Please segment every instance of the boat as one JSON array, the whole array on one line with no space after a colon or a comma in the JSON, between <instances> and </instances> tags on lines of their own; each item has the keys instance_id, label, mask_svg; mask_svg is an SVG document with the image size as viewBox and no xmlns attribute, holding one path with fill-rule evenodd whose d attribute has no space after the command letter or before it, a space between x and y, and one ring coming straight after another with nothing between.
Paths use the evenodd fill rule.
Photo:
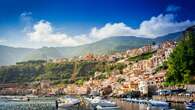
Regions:
<instances>
[{"instance_id":1,"label":"boat","mask_svg":"<svg viewBox=\"0 0 195 110\"><path fill-rule=\"evenodd\" d=\"M185 108L188 110L195 110L195 102L188 102L190 103L185 103Z\"/></svg>"},{"instance_id":2,"label":"boat","mask_svg":"<svg viewBox=\"0 0 195 110\"><path fill-rule=\"evenodd\" d=\"M112 106L116 106L116 103L105 99L103 99L100 97L96 97L92 99L89 99L90 103L95 106L99 105L102 106L107 107Z\"/></svg>"},{"instance_id":3,"label":"boat","mask_svg":"<svg viewBox=\"0 0 195 110\"><path fill-rule=\"evenodd\" d=\"M100 100L98 103L99 106L106 107L113 107L117 106L116 103L108 100L102 99L104 100Z\"/></svg>"},{"instance_id":4,"label":"boat","mask_svg":"<svg viewBox=\"0 0 195 110\"><path fill-rule=\"evenodd\" d=\"M103 98L99 97L90 98L87 97L85 98L87 101L91 106L91 108L95 108L99 103L102 99Z\"/></svg>"},{"instance_id":5,"label":"boat","mask_svg":"<svg viewBox=\"0 0 195 110\"><path fill-rule=\"evenodd\" d=\"M143 99L139 99L127 98L123 98L124 101L135 103L140 103L147 104L149 102L147 100Z\"/></svg>"},{"instance_id":6,"label":"boat","mask_svg":"<svg viewBox=\"0 0 195 110\"><path fill-rule=\"evenodd\" d=\"M144 99L139 99L139 103L146 104L148 103L148 101Z\"/></svg>"},{"instance_id":7,"label":"boat","mask_svg":"<svg viewBox=\"0 0 195 110\"><path fill-rule=\"evenodd\" d=\"M153 106L164 107L170 107L170 103L168 102L163 101L149 100L149 104Z\"/></svg>"},{"instance_id":8,"label":"boat","mask_svg":"<svg viewBox=\"0 0 195 110\"><path fill-rule=\"evenodd\" d=\"M119 108L115 102L104 99L103 99L100 97L97 97L93 98L85 98L91 105L91 109L95 108L99 110L118 110Z\"/></svg>"},{"instance_id":9,"label":"boat","mask_svg":"<svg viewBox=\"0 0 195 110\"><path fill-rule=\"evenodd\" d=\"M119 110L121 109L117 106L108 106L104 107L104 106L97 105L96 108L98 110Z\"/></svg>"},{"instance_id":10,"label":"boat","mask_svg":"<svg viewBox=\"0 0 195 110\"><path fill-rule=\"evenodd\" d=\"M66 108L76 105L80 103L80 100L74 97L68 96L64 96L66 97L59 98L57 102L58 102L58 107L62 108Z\"/></svg>"}]
</instances>

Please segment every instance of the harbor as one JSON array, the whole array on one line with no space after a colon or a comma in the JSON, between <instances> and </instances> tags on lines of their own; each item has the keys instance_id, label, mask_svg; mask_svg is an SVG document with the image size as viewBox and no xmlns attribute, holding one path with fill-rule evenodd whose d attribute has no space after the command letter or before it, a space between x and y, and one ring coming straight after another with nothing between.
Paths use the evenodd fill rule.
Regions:
<instances>
[{"instance_id":1,"label":"harbor","mask_svg":"<svg viewBox=\"0 0 195 110\"><path fill-rule=\"evenodd\" d=\"M158 103L157 101L153 101L152 103L154 103L158 104L158 105L151 105L150 107L149 101L150 103L151 101L135 99L113 98L109 98L105 99L101 97L88 97L84 96L80 97L77 96L71 99L70 98L69 96L63 96L64 103L63 104L57 103L60 105L56 105L56 100L60 99L58 98L60 97L32 97L28 99L30 100L22 100L18 101L8 100L9 98L6 99L1 97L0 100L0 110L13 110L17 109L21 110L28 110L33 108L33 110L163 110L161 109L166 110L172 109L177 110L184 110L186 109L184 104L182 103L170 103L170 105L165 102L160 102L159 104ZM160 105L161 103L162 105L162 106Z\"/></svg>"}]
</instances>

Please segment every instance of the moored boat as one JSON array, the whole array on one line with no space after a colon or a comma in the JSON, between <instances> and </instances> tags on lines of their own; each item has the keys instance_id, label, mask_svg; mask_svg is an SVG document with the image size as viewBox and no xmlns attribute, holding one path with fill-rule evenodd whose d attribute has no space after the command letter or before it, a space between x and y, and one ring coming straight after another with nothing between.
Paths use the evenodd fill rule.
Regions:
<instances>
[{"instance_id":1,"label":"moored boat","mask_svg":"<svg viewBox=\"0 0 195 110\"><path fill-rule=\"evenodd\" d=\"M153 106L166 107L170 107L170 103L168 102L163 101L149 100L149 104Z\"/></svg>"},{"instance_id":2,"label":"moored boat","mask_svg":"<svg viewBox=\"0 0 195 110\"><path fill-rule=\"evenodd\" d=\"M137 99L129 98L125 98L122 100L129 102L136 103L140 103L147 104L149 102L145 99Z\"/></svg>"},{"instance_id":3,"label":"moored boat","mask_svg":"<svg viewBox=\"0 0 195 110\"><path fill-rule=\"evenodd\" d=\"M65 97L59 98L58 101L58 107L62 108L66 108L76 105L80 103L80 100L74 97L66 96Z\"/></svg>"},{"instance_id":4,"label":"moored boat","mask_svg":"<svg viewBox=\"0 0 195 110\"><path fill-rule=\"evenodd\" d=\"M92 108L96 108L98 110L118 110L119 108L115 102L104 99L103 99L100 97L97 97L93 98L85 98L91 105Z\"/></svg>"},{"instance_id":5,"label":"moored boat","mask_svg":"<svg viewBox=\"0 0 195 110\"><path fill-rule=\"evenodd\" d=\"M185 103L185 108L188 110L195 110L195 102L187 102L189 103Z\"/></svg>"},{"instance_id":6,"label":"moored boat","mask_svg":"<svg viewBox=\"0 0 195 110\"><path fill-rule=\"evenodd\" d=\"M98 110L119 110L121 109L117 106L108 106L104 107L104 106L97 105L96 108Z\"/></svg>"}]
</instances>

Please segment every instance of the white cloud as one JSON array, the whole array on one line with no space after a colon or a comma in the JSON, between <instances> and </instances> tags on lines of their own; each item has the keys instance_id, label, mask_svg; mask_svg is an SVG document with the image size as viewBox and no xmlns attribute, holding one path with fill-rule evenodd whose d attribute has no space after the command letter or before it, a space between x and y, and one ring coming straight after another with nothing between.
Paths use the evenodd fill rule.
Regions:
<instances>
[{"instance_id":1,"label":"white cloud","mask_svg":"<svg viewBox=\"0 0 195 110\"><path fill-rule=\"evenodd\" d=\"M60 32L54 32L54 28L48 21L44 21L42 20L33 26L33 31L26 34L29 36L31 41L45 43L51 43L56 45L69 46L73 46L80 45L97 41L106 38L116 36L136 36L140 37L153 38L171 33L182 31L184 30L188 27L194 24L195 24L195 22L193 21L188 20L179 22L175 21L175 16L172 14L167 14L165 15L161 14L155 17L152 17L148 20L143 21L140 25L139 28L135 29L132 28L123 23L117 23L109 24L111 23L104 24L106 25L101 28L95 28L97 27L92 28L90 32L87 34L72 36L67 35L66 33Z\"/></svg>"},{"instance_id":2,"label":"white cloud","mask_svg":"<svg viewBox=\"0 0 195 110\"><path fill-rule=\"evenodd\" d=\"M89 37L95 38L98 39L102 39L107 37L116 36L125 36L132 35L136 35L136 30L135 30L130 27L129 27L123 23L115 23L113 24L107 23L105 26L99 29L96 28L96 27L92 29L89 35Z\"/></svg>"},{"instance_id":3,"label":"white cloud","mask_svg":"<svg viewBox=\"0 0 195 110\"><path fill-rule=\"evenodd\" d=\"M26 34L30 37L31 42L32 41L39 42L53 43L57 45L72 46L80 45L85 43L88 41L85 41L85 35L76 36L72 37L67 35L68 34L57 32L52 31L54 30L50 23L46 21L40 20L42 21L40 21L36 24L35 24L33 28L35 30L32 32Z\"/></svg>"},{"instance_id":4,"label":"white cloud","mask_svg":"<svg viewBox=\"0 0 195 110\"><path fill-rule=\"evenodd\" d=\"M168 5L166 9L167 12L175 12L181 9L181 7L180 6L172 5Z\"/></svg>"},{"instance_id":5,"label":"white cloud","mask_svg":"<svg viewBox=\"0 0 195 110\"><path fill-rule=\"evenodd\" d=\"M0 43L3 43L7 41L4 39L0 39Z\"/></svg>"},{"instance_id":6,"label":"white cloud","mask_svg":"<svg viewBox=\"0 0 195 110\"><path fill-rule=\"evenodd\" d=\"M182 31L186 29L188 27L195 24L195 21L192 21L188 20L179 22L175 21L175 16L172 14L167 14L165 15L161 14L156 17L152 17L148 20L143 21L137 29L134 29L129 26L128 26L123 23L106 24L105 26L99 29L93 28L90 34L93 37L102 38L114 36L136 36L140 37L153 38L169 34L170 33L172 33Z\"/></svg>"},{"instance_id":7,"label":"white cloud","mask_svg":"<svg viewBox=\"0 0 195 110\"><path fill-rule=\"evenodd\" d=\"M136 31L138 31L138 34L151 38L155 38L156 37L165 35L171 33L182 31L186 29L188 27L195 24L195 22L193 21L186 20L186 21L179 22L175 21L175 16L171 14L168 14L164 15L160 14L160 15L156 17L152 17L150 20L144 21L141 23L140 28Z\"/></svg>"}]
</instances>

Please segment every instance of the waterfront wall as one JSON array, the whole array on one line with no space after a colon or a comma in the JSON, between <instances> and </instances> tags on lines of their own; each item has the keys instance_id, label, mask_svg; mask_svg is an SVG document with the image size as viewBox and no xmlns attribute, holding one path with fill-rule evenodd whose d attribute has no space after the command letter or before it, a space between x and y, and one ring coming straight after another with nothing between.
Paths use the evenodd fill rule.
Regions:
<instances>
[{"instance_id":1,"label":"waterfront wall","mask_svg":"<svg viewBox=\"0 0 195 110\"><path fill-rule=\"evenodd\" d=\"M170 95L168 96L155 96L151 97L155 100L166 101L172 102L181 103L188 101L193 100L195 101L195 97L193 96L186 96L180 95L182 96L176 95Z\"/></svg>"}]
</instances>

